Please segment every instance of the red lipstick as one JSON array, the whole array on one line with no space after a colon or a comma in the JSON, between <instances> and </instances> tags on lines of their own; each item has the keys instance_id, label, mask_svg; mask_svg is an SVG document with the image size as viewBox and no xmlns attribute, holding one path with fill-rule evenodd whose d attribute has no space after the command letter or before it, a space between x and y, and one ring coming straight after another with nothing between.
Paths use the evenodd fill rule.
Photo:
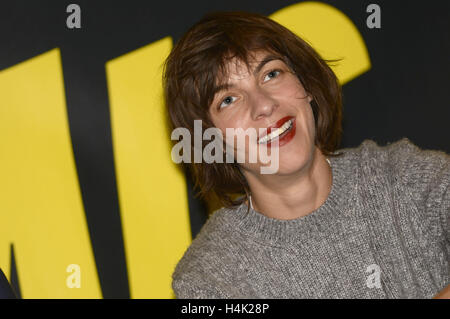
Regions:
<instances>
[{"instance_id":1,"label":"red lipstick","mask_svg":"<svg viewBox=\"0 0 450 319\"><path fill-rule=\"evenodd\" d=\"M271 143L276 140L278 139L278 146L280 147L286 144L291 140L292 140L295 135L296 131L296 124L295 117L291 116L287 116L282 118L272 125L267 128L267 135L271 134L274 131L279 128L283 126L287 121L292 120L292 124L291 127L277 137L272 140L271 140L264 144L268 146L266 147L271 147ZM265 135L260 138L267 136Z\"/></svg>"}]
</instances>

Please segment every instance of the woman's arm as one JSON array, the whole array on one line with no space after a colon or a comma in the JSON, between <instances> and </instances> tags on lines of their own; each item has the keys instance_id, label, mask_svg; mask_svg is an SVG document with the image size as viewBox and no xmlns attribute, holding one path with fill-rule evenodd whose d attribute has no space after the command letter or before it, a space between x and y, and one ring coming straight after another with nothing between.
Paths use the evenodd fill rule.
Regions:
<instances>
[{"instance_id":1,"label":"woman's arm","mask_svg":"<svg viewBox=\"0 0 450 319\"><path fill-rule=\"evenodd\" d=\"M446 287L435 296L434 295L433 299L450 299L450 285L447 285Z\"/></svg>"}]
</instances>

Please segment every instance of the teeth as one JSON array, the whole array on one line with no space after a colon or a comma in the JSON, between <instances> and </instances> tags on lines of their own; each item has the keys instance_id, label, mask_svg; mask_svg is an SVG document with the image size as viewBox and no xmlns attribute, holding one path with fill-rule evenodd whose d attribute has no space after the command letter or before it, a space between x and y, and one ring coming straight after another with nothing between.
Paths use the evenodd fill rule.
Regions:
<instances>
[{"instance_id":1,"label":"teeth","mask_svg":"<svg viewBox=\"0 0 450 319\"><path fill-rule=\"evenodd\" d=\"M271 134L266 135L260 139L258 143L261 144L267 143L271 140L277 137L282 134L286 131L292 127L293 121L292 119L286 122L280 127L270 133Z\"/></svg>"}]
</instances>

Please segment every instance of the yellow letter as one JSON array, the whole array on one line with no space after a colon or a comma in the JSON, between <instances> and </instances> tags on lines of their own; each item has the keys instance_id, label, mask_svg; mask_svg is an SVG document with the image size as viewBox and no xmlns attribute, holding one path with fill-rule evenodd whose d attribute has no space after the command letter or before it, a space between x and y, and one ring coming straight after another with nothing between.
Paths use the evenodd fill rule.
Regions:
<instances>
[{"instance_id":1,"label":"yellow letter","mask_svg":"<svg viewBox=\"0 0 450 319\"><path fill-rule=\"evenodd\" d=\"M14 244L16 262L21 291L23 298L101 298L101 293L86 223L75 166L67 118L60 56L59 49L55 49L0 72L0 212L1 216L0 231L0 241L2 245L0 252L0 266L9 275L9 243ZM81 289L69 289L66 284L66 266L74 261L84 269L84 284Z\"/></svg>"},{"instance_id":2,"label":"yellow letter","mask_svg":"<svg viewBox=\"0 0 450 319\"><path fill-rule=\"evenodd\" d=\"M162 64L172 48L172 39L168 37L108 62L106 66L111 113L111 121L117 181L131 296L135 298L170 298L174 296L171 287L171 275L176 264L191 241L186 185L183 172L171 161L171 150L170 133L166 125L164 106L162 94Z\"/></svg>"}]
</instances>

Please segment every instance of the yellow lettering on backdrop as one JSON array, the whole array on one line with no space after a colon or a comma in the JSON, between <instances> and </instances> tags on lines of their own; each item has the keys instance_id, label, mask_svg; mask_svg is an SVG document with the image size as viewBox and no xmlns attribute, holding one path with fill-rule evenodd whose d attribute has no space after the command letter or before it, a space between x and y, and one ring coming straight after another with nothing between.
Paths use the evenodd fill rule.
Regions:
<instances>
[{"instance_id":1,"label":"yellow lettering on backdrop","mask_svg":"<svg viewBox=\"0 0 450 319\"><path fill-rule=\"evenodd\" d=\"M269 16L270 18L286 27L306 41L325 59L345 58L335 66L330 66L335 73L342 85L348 82L366 72L371 68L370 58L363 39L358 30L353 23L347 16L337 9L327 4L311 1L291 5L279 10Z\"/></svg>"},{"instance_id":2,"label":"yellow lettering on backdrop","mask_svg":"<svg viewBox=\"0 0 450 319\"><path fill-rule=\"evenodd\" d=\"M1 207L0 238L0 266L9 277L10 270L9 260L10 256L9 244L14 243L18 274L23 298L101 298L101 292L83 208L74 160L66 110L60 52L57 48L0 72L0 203ZM78 264L80 272L80 288L68 288L67 277L71 275L66 270L70 264Z\"/></svg>"},{"instance_id":3,"label":"yellow lettering on backdrop","mask_svg":"<svg viewBox=\"0 0 450 319\"><path fill-rule=\"evenodd\" d=\"M162 64L172 48L172 39L167 37L110 61L106 65L111 117L111 122L117 182L131 297L136 298L170 298L174 296L171 287L171 275L175 266L190 243L191 237L186 187L184 175L171 159L170 133L166 124L165 110L162 93Z\"/></svg>"}]
</instances>

